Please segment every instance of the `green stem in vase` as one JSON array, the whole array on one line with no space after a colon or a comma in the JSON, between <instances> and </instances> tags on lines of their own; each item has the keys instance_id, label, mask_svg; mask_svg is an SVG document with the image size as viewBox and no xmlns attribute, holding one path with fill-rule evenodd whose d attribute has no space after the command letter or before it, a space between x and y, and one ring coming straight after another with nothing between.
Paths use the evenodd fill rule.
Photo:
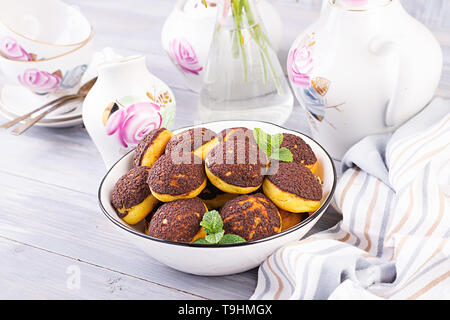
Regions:
<instances>
[{"instance_id":1,"label":"green stem in vase","mask_svg":"<svg viewBox=\"0 0 450 320\"><path fill-rule=\"evenodd\" d=\"M231 0L231 8L234 20L235 20L237 29L237 33L234 33L235 40L234 43L238 43L240 49L240 53L243 61L244 77L244 82L248 82L248 67L247 56L245 50L244 38L242 34L243 24L243 17L242 10L243 6L242 4L242 0Z\"/></svg>"},{"instance_id":2,"label":"green stem in vase","mask_svg":"<svg viewBox=\"0 0 450 320\"><path fill-rule=\"evenodd\" d=\"M260 51L261 62L263 67L264 75L264 84L267 84L268 79L267 76L267 69L266 67L264 54L261 52Z\"/></svg>"},{"instance_id":3,"label":"green stem in vase","mask_svg":"<svg viewBox=\"0 0 450 320\"><path fill-rule=\"evenodd\" d=\"M266 47L264 50L263 48L264 54L263 56L267 59L266 60L267 62L276 86L277 88L277 90L280 95L282 94L282 90L281 85L274 67L273 66L271 61L268 57L268 52Z\"/></svg>"},{"instance_id":4,"label":"green stem in vase","mask_svg":"<svg viewBox=\"0 0 450 320\"><path fill-rule=\"evenodd\" d=\"M278 77L269 57L268 45L269 41L266 35L263 31L260 24L257 24L254 17L249 1L250 0L242 0L247 16L248 22L251 27L252 25L254 30L253 35L255 41L259 46L262 51L266 61L267 62L279 94L282 94L281 84L280 83ZM264 69L266 69L265 64L264 65Z\"/></svg>"},{"instance_id":5,"label":"green stem in vase","mask_svg":"<svg viewBox=\"0 0 450 320\"><path fill-rule=\"evenodd\" d=\"M275 83L278 93L282 95L282 90L281 85L274 67L273 66L269 57L268 43L269 43L266 35L263 31L260 24L256 23L249 0L229 0L234 20L235 20L237 29L237 35L243 61L244 73L244 81L248 82L248 68L247 55L246 55L244 39L242 33L242 28L248 28L250 34L260 49L261 62L264 70L264 82L267 83L267 71L266 62ZM237 43L236 39L233 43ZM245 24L244 18L246 22Z\"/></svg>"}]
</instances>

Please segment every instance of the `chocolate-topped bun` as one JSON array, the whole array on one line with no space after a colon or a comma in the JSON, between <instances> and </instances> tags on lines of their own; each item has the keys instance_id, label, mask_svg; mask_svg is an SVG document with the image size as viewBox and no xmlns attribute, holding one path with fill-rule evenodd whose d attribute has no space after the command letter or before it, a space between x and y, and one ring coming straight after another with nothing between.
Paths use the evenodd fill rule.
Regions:
<instances>
[{"instance_id":1,"label":"chocolate-topped bun","mask_svg":"<svg viewBox=\"0 0 450 320\"><path fill-rule=\"evenodd\" d=\"M253 130L243 127L236 127L232 128L229 128L225 129L218 133L218 138L219 142L225 142L229 140L235 139L240 140L238 139L248 138L254 140L253 134Z\"/></svg>"},{"instance_id":2,"label":"chocolate-topped bun","mask_svg":"<svg viewBox=\"0 0 450 320\"><path fill-rule=\"evenodd\" d=\"M281 215L282 225L282 231L289 229L295 226L310 216L309 215L308 213L294 213L286 211L279 209L280 217Z\"/></svg>"},{"instance_id":3,"label":"chocolate-topped bun","mask_svg":"<svg viewBox=\"0 0 450 320\"><path fill-rule=\"evenodd\" d=\"M193 198L189 199L182 199L163 204L154 214L149 223L146 233L151 236L161 239L179 242L191 242L200 230L200 223L204 215L207 211L205 204L198 198Z\"/></svg>"},{"instance_id":4,"label":"chocolate-topped bun","mask_svg":"<svg viewBox=\"0 0 450 320\"><path fill-rule=\"evenodd\" d=\"M166 147L166 153L172 153L174 152L179 153L181 152L188 153L192 152L203 160L205 160L206 156L213 147L218 144L217 134L213 131L206 128L194 128L182 132L172 137Z\"/></svg>"},{"instance_id":5,"label":"chocolate-topped bun","mask_svg":"<svg viewBox=\"0 0 450 320\"><path fill-rule=\"evenodd\" d=\"M236 194L247 194L255 191L260 187L262 183L269 164L268 158L259 148L253 140L247 138L243 140L239 139L231 139L221 143L212 149L205 160L205 170L208 177L212 184L224 192Z\"/></svg>"},{"instance_id":6,"label":"chocolate-topped bun","mask_svg":"<svg viewBox=\"0 0 450 320\"><path fill-rule=\"evenodd\" d=\"M322 186L318 179L306 166L301 163L295 162L279 162L278 170L272 175L268 175L265 179L263 185L264 194L268 197L280 208L287 211L296 213L307 212L313 212L319 208L321 204L322 192Z\"/></svg>"},{"instance_id":7,"label":"chocolate-topped bun","mask_svg":"<svg viewBox=\"0 0 450 320\"><path fill-rule=\"evenodd\" d=\"M261 193L247 195L241 195L229 201L221 208L220 212L223 222L223 227L226 233L230 233L238 235L248 241L261 239L275 234L281 232L281 219L277 207L265 196Z\"/></svg>"},{"instance_id":8,"label":"chocolate-topped bun","mask_svg":"<svg viewBox=\"0 0 450 320\"><path fill-rule=\"evenodd\" d=\"M146 135L142 139L137 146L134 153L133 162L134 166L146 166L151 167L154 163L165 151L166 146L169 141L173 136L172 132L164 128L159 128L151 131Z\"/></svg>"},{"instance_id":9,"label":"chocolate-topped bun","mask_svg":"<svg viewBox=\"0 0 450 320\"><path fill-rule=\"evenodd\" d=\"M178 199L193 198L200 194L206 185L207 180L201 159L191 153L180 157L174 154L164 154L154 163L149 172L147 181L153 195L159 200L165 202L173 201Z\"/></svg>"},{"instance_id":10,"label":"chocolate-topped bun","mask_svg":"<svg viewBox=\"0 0 450 320\"><path fill-rule=\"evenodd\" d=\"M111 203L116 210L119 217L123 219L126 223L134 225L143 220L152 210L159 201L151 194L147 181L149 168L147 167L135 167L117 181L113 189L111 197Z\"/></svg>"},{"instance_id":11,"label":"chocolate-topped bun","mask_svg":"<svg viewBox=\"0 0 450 320\"><path fill-rule=\"evenodd\" d=\"M314 153L311 148L303 139L296 135L285 133L283 133L283 140L279 148L285 147L290 150L293 156L293 161L298 162L303 164L314 173L315 173L317 166L317 159Z\"/></svg>"},{"instance_id":12,"label":"chocolate-topped bun","mask_svg":"<svg viewBox=\"0 0 450 320\"><path fill-rule=\"evenodd\" d=\"M226 193L221 190L217 188L208 180L206 186L198 196L206 205L210 210L217 209L221 207L228 201L236 197L236 194Z\"/></svg>"}]
</instances>

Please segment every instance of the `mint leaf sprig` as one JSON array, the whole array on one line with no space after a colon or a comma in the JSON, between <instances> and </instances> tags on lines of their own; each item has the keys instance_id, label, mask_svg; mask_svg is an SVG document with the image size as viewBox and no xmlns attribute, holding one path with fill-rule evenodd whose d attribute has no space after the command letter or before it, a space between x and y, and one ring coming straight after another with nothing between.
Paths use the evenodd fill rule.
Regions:
<instances>
[{"instance_id":1,"label":"mint leaf sprig","mask_svg":"<svg viewBox=\"0 0 450 320\"><path fill-rule=\"evenodd\" d=\"M245 242L246 240L239 236L234 234L225 234L225 231L223 229L223 222L219 213L217 210L212 210L204 214L202 221L200 223L207 235L203 238L198 239L193 243L206 244L229 244L236 243Z\"/></svg>"},{"instance_id":2,"label":"mint leaf sprig","mask_svg":"<svg viewBox=\"0 0 450 320\"><path fill-rule=\"evenodd\" d=\"M258 146L270 159L279 160L285 162L293 162L293 156L290 150L285 147L280 148L283 140L283 134L279 133L272 135L265 132L259 128L254 128L253 133L254 137Z\"/></svg>"}]
</instances>

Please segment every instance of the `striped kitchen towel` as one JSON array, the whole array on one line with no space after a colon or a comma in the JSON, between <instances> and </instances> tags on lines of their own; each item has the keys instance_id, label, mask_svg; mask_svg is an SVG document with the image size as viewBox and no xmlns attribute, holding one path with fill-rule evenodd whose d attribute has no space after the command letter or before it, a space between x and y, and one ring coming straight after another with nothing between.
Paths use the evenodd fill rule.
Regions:
<instances>
[{"instance_id":1,"label":"striped kitchen towel","mask_svg":"<svg viewBox=\"0 0 450 320\"><path fill-rule=\"evenodd\" d=\"M450 299L450 105L450 101L436 98L430 105L394 133L366 138L351 148L343 159L343 173L339 180L334 199L337 208L342 214L342 219L336 226L297 242L287 244L273 253L259 268L257 286L251 299Z\"/></svg>"}]
</instances>

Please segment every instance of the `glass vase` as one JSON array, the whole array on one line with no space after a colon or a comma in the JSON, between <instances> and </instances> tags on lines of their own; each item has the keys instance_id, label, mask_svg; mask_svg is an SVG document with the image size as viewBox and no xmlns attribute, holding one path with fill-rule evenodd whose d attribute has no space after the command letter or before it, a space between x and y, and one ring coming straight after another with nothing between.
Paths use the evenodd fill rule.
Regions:
<instances>
[{"instance_id":1,"label":"glass vase","mask_svg":"<svg viewBox=\"0 0 450 320\"><path fill-rule=\"evenodd\" d=\"M228 120L259 120L282 124L288 119L292 111L294 100L276 53L271 45L255 4L255 0L223 0L218 2L218 10L214 34L205 71L205 75L200 95L199 108L201 119L205 121Z\"/></svg>"}]
</instances>

